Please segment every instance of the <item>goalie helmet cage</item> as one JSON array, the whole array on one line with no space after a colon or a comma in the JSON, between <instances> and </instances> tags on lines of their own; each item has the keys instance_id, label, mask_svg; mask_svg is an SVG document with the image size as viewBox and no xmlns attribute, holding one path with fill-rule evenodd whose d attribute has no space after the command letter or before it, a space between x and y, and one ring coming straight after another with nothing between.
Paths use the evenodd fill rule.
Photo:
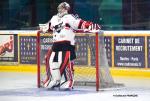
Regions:
<instances>
[{"instance_id":1,"label":"goalie helmet cage","mask_svg":"<svg viewBox=\"0 0 150 101\"><path fill-rule=\"evenodd\" d=\"M77 45L77 59L75 60L75 64L74 68L75 70L74 77L75 81L74 85L83 86L94 86L96 87L96 91L99 91L100 88L105 88L114 86L114 81L111 75L109 70L108 59L107 59L105 47L104 42L104 38L103 31L98 32L94 33L85 33L85 32L81 34L81 31L78 31L76 37ZM42 34L39 30L37 33L37 84L38 88L42 87L41 84L42 79L45 79L46 71L46 66L45 66L43 61L46 53L46 51L48 51L48 49L47 47L52 46L52 35L51 37L45 34ZM48 44L44 46L44 41L43 43L44 38ZM49 43L49 46L46 46L48 45ZM45 38L50 38L48 39ZM46 49L47 49L47 50L43 50ZM84 56L86 57L83 57Z\"/></svg>"}]
</instances>

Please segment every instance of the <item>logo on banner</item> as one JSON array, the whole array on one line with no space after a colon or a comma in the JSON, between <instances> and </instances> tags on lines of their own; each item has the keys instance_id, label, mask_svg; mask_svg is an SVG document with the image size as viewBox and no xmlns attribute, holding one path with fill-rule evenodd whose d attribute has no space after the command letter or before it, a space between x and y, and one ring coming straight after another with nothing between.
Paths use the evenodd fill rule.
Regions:
<instances>
[{"instance_id":1,"label":"logo on banner","mask_svg":"<svg viewBox=\"0 0 150 101\"><path fill-rule=\"evenodd\" d=\"M13 35L1 35L0 46L0 57L14 57L14 48L13 45L14 47L13 43L14 45L14 40Z\"/></svg>"}]
</instances>

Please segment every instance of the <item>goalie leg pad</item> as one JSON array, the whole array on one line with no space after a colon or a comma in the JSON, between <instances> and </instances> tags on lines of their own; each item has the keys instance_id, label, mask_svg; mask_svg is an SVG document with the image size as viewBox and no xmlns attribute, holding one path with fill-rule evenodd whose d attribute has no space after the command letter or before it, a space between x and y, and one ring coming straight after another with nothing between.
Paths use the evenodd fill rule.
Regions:
<instances>
[{"instance_id":1,"label":"goalie leg pad","mask_svg":"<svg viewBox=\"0 0 150 101\"><path fill-rule=\"evenodd\" d=\"M53 88L54 86L59 85L61 78L60 69L61 61L62 53L61 52L57 53L56 52L52 52L52 54L51 54L49 62L50 66L50 70L52 78L48 86L49 88ZM58 58L57 62L54 62L54 58L56 57L56 54L58 54L57 57L58 55L57 60Z\"/></svg>"},{"instance_id":2,"label":"goalie leg pad","mask_svg":"<svg viewBox=\"0 0 150 101\"><path fill-rule=\"evenodd\" d=\"M42 85L43 87L47 87L48 86L51 79L51 75L50 70L49 61L52 51L51 52L50 48L45 56L45 61L44 62L46 66L46 72L45 77L42 81Z\"/></svg>"},{"instance_id":3,"label":"goalie leg pad","mask_svg":"<svg viewBox=\"0 0 150 101\"><path fill-rule=\"evenodd\" d=\"M60 85L60 90L72 90L73 88L73 84L72 86L73 82L74 81L69 80L69 81L62 82Z\"/></svg>"},{"instance_id":4,"label":"goalie leg pad","mask_svg":"<svg viewBox=\"0 0 150 101\"><path fill-rule=\"evenodd\" d=\"M51 88L59 84L60 82L61 77L59 67L60 66L59 63L55 62L57 63L53 63L49 66L51 66L50 70L51 72L52 79L49 84L48 87Z\"/></svg>"},{"instance_id":5,"label":"goalie leg pad","mask_svg":"<svg viewBox=\"0 0 150 101\"><path fill-rule=\"evenodd\" d=\"M68 63L67 67L66 67L61 79L60 90L71 90L73 87L74 82L73 78L74 74L73 67L73 63L72 62L68 62Z\"/></svg>"}]
</instances>

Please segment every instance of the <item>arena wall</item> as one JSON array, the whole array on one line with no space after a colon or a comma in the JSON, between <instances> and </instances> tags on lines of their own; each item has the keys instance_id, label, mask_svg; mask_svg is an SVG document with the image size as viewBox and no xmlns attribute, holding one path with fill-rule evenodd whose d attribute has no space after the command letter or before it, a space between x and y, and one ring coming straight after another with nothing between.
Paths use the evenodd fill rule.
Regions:
<instances>
[{"instance_id":1,"label":"arena wall","mask_svg":"<svg viewBox=\"0 0 150 101\"><path fill-rule=\"evenodd\" d=\"M104 39L106 50L108 61L112 75L115 76L124 76L145 77L150 77L150 31L104 31ZM36 73L37 69L36 44L36 39L37 31L35 30L1 30L0 33L0 71L3 72L29 72ZM87 60L83 61L82 60L78 60L75 62L77 66L81 66L83 64L91 65L92 60L89 60L88 57ZM48 43L48 39L46 39L47 35L42 37L43 43L43 48L46 48ZM78 55L82 54L82 50L77 52ZM84 37L80 36L82 37L77 37L77 41ZM5 52L4 49L4 45L7 49ZM84 40L82 43L84 44ZM86 46L83 47L87 48Z\"/></svg>"}]
</instances>

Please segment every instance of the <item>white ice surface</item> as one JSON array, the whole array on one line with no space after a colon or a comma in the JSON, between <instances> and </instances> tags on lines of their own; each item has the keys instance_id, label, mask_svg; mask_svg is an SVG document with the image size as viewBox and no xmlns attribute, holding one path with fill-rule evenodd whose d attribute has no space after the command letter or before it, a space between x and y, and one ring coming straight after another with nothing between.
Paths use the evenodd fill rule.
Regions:
<instances>
[{"instance_id":1,"label":"white ice surface","mask_svg":"<svg viewBox=\"0 0 150 101\"><path fill-rule=\"evenodd\" d=\"M142 79L132 78L114 78L115 82L122 83L124 83L125 87L115 88L102 89L98 92L96 92L94 87L74 87L74 90L72 91L52 91L45 89L41 88L37 88L36 83L37 81L36 74L24 73L6 73L0 72L0 101L150 101L150 79L146 79L140 78Z\"/></svg>"}]
</instances>

